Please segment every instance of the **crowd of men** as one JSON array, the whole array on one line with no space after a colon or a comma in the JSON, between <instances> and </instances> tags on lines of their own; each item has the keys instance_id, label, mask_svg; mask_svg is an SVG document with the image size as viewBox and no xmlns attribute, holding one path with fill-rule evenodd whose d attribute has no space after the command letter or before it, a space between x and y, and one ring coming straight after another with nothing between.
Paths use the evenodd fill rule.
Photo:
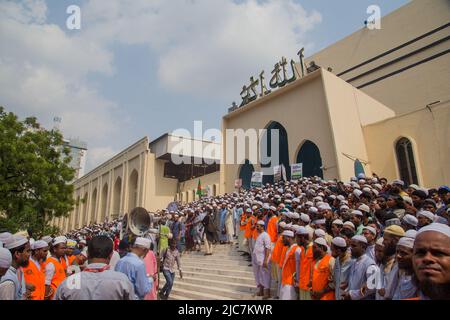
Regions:
<instances>
[{"instance_id":1,"label":"crowd of men","mask_svg":"<svg viewBox=\"0 0 450 320\"><path fill-rule=\"evenodd\" d=\"M154 223L145 237L119 240L121 225L120 219L79 229L61 237L45 237L38 241L7 233L0 234L0 239L6 249L0 248L0 299L168 299L175 277L175 264L181 275L180 255L185 251L199 251L204 244L205 255L212 255L214 245L232 245L236 237L239 251L248 257L254 272L257 296L287 300L361 300L450 299L450 190L446 185L436 189L426 189L415 185L405 186L404 181L396 180L391 183L382 178L361 175L348 182L326 181L316 177L272 184L215 197L206 197L188 204L178 204L176 209L156 211ZM166 280L165 286L157 293L159 263Z\"/></svg>"}]
</instances>

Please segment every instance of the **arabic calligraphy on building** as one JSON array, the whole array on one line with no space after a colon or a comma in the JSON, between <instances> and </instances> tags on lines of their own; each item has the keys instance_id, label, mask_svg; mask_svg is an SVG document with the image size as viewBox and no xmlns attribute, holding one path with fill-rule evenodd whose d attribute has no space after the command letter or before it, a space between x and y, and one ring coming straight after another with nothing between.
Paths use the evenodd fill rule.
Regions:
<instances>
[{"instance_id":1,"label":"arabic calligraphy on building","mask_svg":"<svg viewBox=\"0 0 450 320\"><path fill-rule=\"evenodd\" d=\"M251 75L248 85L244 85L240 94L242 100L239 106L234 102L232 106L229 110L230 113L250 103L271 93L273 89L281 88L294 81L305 76L306 70L304 62L304 47L298 53L300 61L299 66L292 58L290 62L283 56L280 61L276 63L271 73L271 77L268 88L266 84L265 71L260 72L258 79Z\"/></svg>"}]
</instances>

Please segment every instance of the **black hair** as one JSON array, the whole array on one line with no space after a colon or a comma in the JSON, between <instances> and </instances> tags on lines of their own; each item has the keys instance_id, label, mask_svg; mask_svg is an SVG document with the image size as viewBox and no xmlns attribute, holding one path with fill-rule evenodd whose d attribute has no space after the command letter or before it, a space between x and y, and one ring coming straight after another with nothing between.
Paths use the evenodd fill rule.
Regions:
<instances>
[{"instance_id":1,"label":"black hair","mask_svg":"<svg viewBox=\"0 0 450 320\"><path fill-rule=\"evenodd\" d=\"M14 257L16 253L23 253L23 252L25 248L27 243L25 243L25 244L19 247L11 249L10 250L12 257Z\"/></svg>"},{"instance_id":2,"label":"black hair","mask_svg":"<svg viewBox=\"0 0 450 320\"><path fill-rule=\"evenodd\" d=\"M340 234L341 234L350 239L355 235L355 232L354 231L347 228L342 228L340 232Z\"/></svg>"},{"instance_id":3,"label":"black hair","mask_svg":"<svg viewBox=\"0 0 450 320\"><path fill-rule=\"evenodd\" d=\"M110 256L113 250L113 243L111 239L109 237L105 236L96 236L89 242L88 249L88 253L89 259L93 258L108 259Z\"/></svg>"},{"instance_id":4,"label":"black hair","mask_svg":"<svg viewBox=\"0 0 450 320\"><path fill-rule=\"evenodd\" d=\"M119 250L127 250L129 249L129 245L128 242L123 239L123 240L120 241L119 246Z\"/></svg>"}]
</instances>

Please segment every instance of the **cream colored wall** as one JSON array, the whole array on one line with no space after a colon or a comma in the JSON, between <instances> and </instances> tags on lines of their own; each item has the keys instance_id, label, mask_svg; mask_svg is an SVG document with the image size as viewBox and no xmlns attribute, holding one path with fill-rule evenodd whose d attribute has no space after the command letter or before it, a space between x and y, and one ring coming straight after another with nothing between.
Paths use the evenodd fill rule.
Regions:
<instances>
[{"instance_id":1,"label":"cream colored wall","mask_svg":"<svg viewBox=\"0 0 450 320\"><path fill-rule=\"evenodd\" d=\"M381 30L370 30L363 28L308 58L307 62L313 61L324 68L333 67L333 73L337 74L388 51L396 47L446 24L450 21L450 2L446 0L414 0L381 19ZM396 113L401 114L420 109L434 101L444 101L450 97L450 84L448 80L450 72L450 53L409 69L379 82L366 86L361 90L393 109ZM450 26L354 70L342 75L343 80L349 80L377 67L381 68L350 83L357 87L372 80L423 60L446 50L450 44L450 39L395 62L393 60L427 46L449 35ZM389 62L386 66L380 67Z\"/></svg>"},{"instance_id":2,"label":"cream colored wall","mask_svg":"<svg viewBox=\"0 0 450 320\"><path fill-rule=\"evenodd\" d=\"M432 107L431 111L426 108L412 113L365 127L364 132L367 144L367 148L372 168L374 172L391 180L399 177L394 146L397 141L402 137L406 137L412 141L419 181L420 184L429 187L435 187L450 183L450 132L448 124L450 123L450 103L448 102Z\"/></svg>"},{"instance_id":3,"label":"cream colored wall","mask_svg":"<svg viewBox=\"0 0 450 320\"><path fill-rule=\"evenodd\" d=\"M289 158L291 163L295 163L298 152L305 140L312 140L319 148L324 166L331 168L324 172L324 178L330 179L338 176L337 164L329 118L323 87L319 70L308 76L274 92L269 95L254 102L247 106L224 117L223 122L223 143L224 149L227 144L225 133L225 129L245 129L250 128L263 129L269 125L271 121L276 121L283 125L288 133ZM234 191L234 182L238 177L241 164L227 164L221 166L221 193ZM257 171L259 167L252 163ZM225 155L225 148L222 154ZM223 158L221 163L225 163Z\"/></svg>"}]
</instances>

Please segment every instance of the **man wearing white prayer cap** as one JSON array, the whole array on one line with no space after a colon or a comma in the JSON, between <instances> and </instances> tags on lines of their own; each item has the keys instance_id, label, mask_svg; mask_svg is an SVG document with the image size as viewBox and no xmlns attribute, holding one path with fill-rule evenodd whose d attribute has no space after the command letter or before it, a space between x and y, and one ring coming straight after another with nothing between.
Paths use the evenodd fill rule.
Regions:
<instances>
[{"instance_id":1,"label":"man wearing white prayer cap","mask_svg":"<svg viewBox=\"0 0 450 320\"><path fill-rule=\"evenodd\" d=\"M293 275L296 271L296 254L299 255L301 250L294 240L294 232L290 230L285 230L282 234L282 240L284 245L288 247L288 248L284 256L281 257L282 262L281 273L281 277L280 300L297 300L297 296L293 279Z\"/></svg>"},{"instance_id":2,"label":"man wearing white prayer cap","mask_svg":"<svg viewBox=\"0 0 450 320\"><path fill-rule=\"evenodd\" d=\"M13 242L13 236L12 234L8 232L3 232L5 233L0 233L0 240L3 244L4 247L6 247L7 243L11 242L12 240Z\"/></svg>"},{"instance_id":3,"label":"man wearing white prayer cap","mask_svg":"<svg viewBox=\"0 0 450 320\"><path fill-rule=\"evenodd\" d=\"M258 234L257 238L255 242L252 254L252 266L256 284L259 291L257 294L259 296L263 296L263 299L267 299L270 298L271 273L270 256L272 246L272 242L270 237L268 233L264 230L265 224L264 220L259 220L256 225L256 230Z\"/></svg>"},{"instance_id":4,"label":"man wearing white prayer cap","mask_svg":"<svg viewBox=\"0 0 450 320\"><path fill-rule=\"evenodd\" d=\"M355 259L350 269L348 286L343 296L343 300L371 300L375 298L375 289L360 290L367 284L368 279L374 276L378 272L378 268L373 260L365 254L367 247L367 239L361 235L355 235L351 241L351 253L353 258Z\"/></svg>"},{"instance_id":5,"label":"man wearing white prayer cap","mask_svg":"<svg viewBox=\"0 0 450 320\"><path fill-rule=\"evenodd\" d=\"M356 235L362 235L363 229L364 228L363 221L364 214L359 210L353 210L351 216L351 222L354 224L355 228Z\"/></svg>"},{"instance_id":6,"label":"man wearing white prayer cap","mask_svg":"<svg viewBox=\"0 0 450 320\"><path fill-rule=\"evenodd\" d=\"M28 265L31 251L29 242L27 238L16 234L6 245L6 249L10 251L12 259L11 265L5 274L0 280L0 300L26 300L26 286L22 268Z\"/></svg>"},{"instance_id":7,"label":"man wearing white prayer cap","mask_svg":"<svg viewBox=\"0 0 450 320\"><path fill-rule=\"evenodd\" d=\"M366 253L371 259L375 261L375 244L377 233L377 232L374 227L369 226L367 226L363 228L363 235L367 240L368 245L367 246Z\"/></svg>"},{"instance_id":8,"label":"man wearing white prayer cap","mask_svg":"<svg viewBox=\"0 0 450 320\"><path fill-rule=\"evenodd\" d=\"M434 222L435 216L432 212L423 210L422 210L417 213L418 225L418 227L419 229Z\"/></svg>"},{"instance_id":9,"label":"man wearing white prayer cap","mask_svg":"<svg viewBox=\"0 0 450 320\"><path fill-rule=\"evenodd\" d=\"M402 300L418 297L418 289L413 280L414 271L412 265L412 260L414 243L414 239L403 237L397 242L397 251L396 255L397 267L393 270L392 279L389 283L389 285L386 289L386 294L385 298L395 300Z\"/></svg>"},{"instance_id":10,"label":"man wearing white prayer cap","mask_svg":"<svg viewBox=\"0 0 450 320\"><path fill-rule=\"evenodd\" d=\"M31 300L45 300L45 272L43 264L47 258L49 248L48 243L42 240L39 240L34 242L31 246L32 252L29 262L28 266L23 268L25 279L27 286L32 285L34 289L29 296Z\"/></svg>"},{"instance_id":11,"label":"man wearing white prayer cap","mask_svg":"<svg viewBox=\"0 0 450 320\"><path fill-rule=\"evenodd\" d=\"M348 249L347 243L344 238L340 237L336 237L332 239L331 246L331 254L335 259L335 263L334 267L333 274L335 293L335 300L342 300L343 289L340 288L344 283L348 283L348 278L350 269L352 262L351 255Z\"/></svg>"},{"instance_id":12,"label":"man wearing white prayer cap","mask_svg":"<svg viewBox=\"0 0 450 320\"><path fill-rule=\"evenodd\" d=\"M153 277L147 277L146 268L142 259L146 256L151 246L151 240L142 237L138 237L133 242L129 253L118 261L115 268L115 271L121 272L126 275L133 285L136 296L139 300L143 300L146 295L152 290L153 284Z\"/></svg>"},{"instance_id":13,"label":"man wearing white prayer cap","mask_svg":"<svg viewBox=\"0 0 450 320\"><path fill-rule=\"evenodd\" d=\"M10 267L11 266L12 258L11 252L7 249L2 247L0 247L0 278L4 276Z\"/></svg>"},{"instance_id":14,"label":"man wearing white prayer cap","mask_svg":"<svg viewBox=\"0 0 450 320\"><path fill-rule=\"evenodd\" d=\"M417 234L417 231L412 229L411 229L407 231L406 231L404 236L408 238L416 239L415 238Z\"/></svg>"},{"instance_id":15,"label":"man wearing white prayer cap","mask_svg":"<svg viewBox=\"0 0 450 320\"><path fill-rule=\"evenodd\" d=\"M419 288L422 293L418 296L422 299L445 300L450 300L450 290L448 289L450 285L450 227L446 225L438 223L433 223L420 229L417 234L414 244L413 263L413 267L419 284Z\"/></svg>"},{"instance_id":16,"label":"man wearing white prayer cap","mask_svg":"<svg viewBox=\"0 0 450 320\"><path fill-rule=\"evenodd\" d=\"M405 214L402 219L401 221L401 225L404 230L407 231L412 229L416 229L416 228L418 224L418 219L414 216L409 214Z\"/></svg>"},{"instance_id":17,"label":"man wearing white prayer cap","mask_svg":"<svg viewBox=\"0 0 450 320\"><path fill-rule=\"evenodd\" d=\"M334 237L338 237L343 226L343 221L340 219L334 219L331 225L331 230L332 234Z\"/></svg>"},{"instance_id":18,"label":"man wearing white prayer cap","mask_svg":"<svg viewBox=\"0 0 450 320\"><path fill-rule=\"evenodd\" d=\"M335 260L330 254L328 254L329 249L327 241L323 238L316 238L314 242L312 249L314 262L312 266L311 275L312 276L310 280L311 284L311 295L312 299L317 300L334 300L335 295L333 286L332 282L332 278Z\"/></svg>"}]
</instances>

